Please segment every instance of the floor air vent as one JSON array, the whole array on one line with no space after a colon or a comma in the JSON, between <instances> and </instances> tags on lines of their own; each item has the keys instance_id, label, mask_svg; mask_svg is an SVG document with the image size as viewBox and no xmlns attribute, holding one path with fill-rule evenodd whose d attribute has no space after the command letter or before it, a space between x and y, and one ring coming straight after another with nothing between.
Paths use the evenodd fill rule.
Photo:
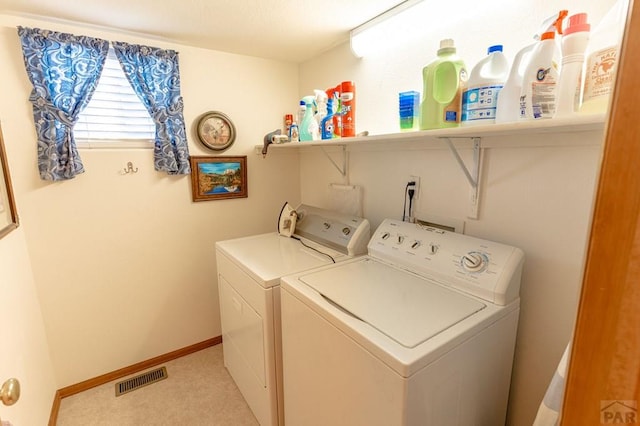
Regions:
<instances>
[{"instance_id":1,"label":"floor air vent","mask_svg":"<svg viewBox=\"0 0 640 426\"><path fill-rule=\"evenodd\" d=\"M116 383L116 397L132 391L167 378L168 377L166 367L163 367L156 369L120 382Z\"/></svg>"}]
</instances>

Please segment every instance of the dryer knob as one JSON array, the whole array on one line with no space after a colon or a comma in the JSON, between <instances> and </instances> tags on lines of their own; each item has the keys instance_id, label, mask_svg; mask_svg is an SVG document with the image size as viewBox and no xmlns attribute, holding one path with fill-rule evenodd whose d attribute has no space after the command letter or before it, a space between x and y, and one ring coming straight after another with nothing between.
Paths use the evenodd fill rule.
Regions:
<instances>
[{"instance_id":1,"label":"dryer knob","mask_svg":"<svg viewBox=\"0 0 640 426\"><path fill-rule=\"evenodd\" d=\"M411 246L412 249L416 249L421 246L421 242L417 240L413 242Z\"/></svg>"},{"instance_id":2,"label":"dryer knob","mask_svg":"<svg viewBox=\"0 0 640 426\"><path fill-rule=\"evenodd\" d=\"M386 240L390 237L390 233L388 232L384 232L381 237L383 239L381 240Z\"/></svg>"},{"instance_id":3,"label":"dryer knob","mask_svg":"<svg viewBox=\"0 0 640 426\"><path fill-rule=\"evenodd\" d=\"M397 244L402 244L404 241L405 236L399 235L397 237Z\"/></svg>"},{"instance_id":4,"label":"dryer knob","mask_svg":"<svg viewBox=\"0 0 640 426\"><path fill-rule=\"evenodd\" d=\"M350 228L346 227L345 226L342 230L342 233L346 236L348 236L351 232Z\"/></svg>"},{"instance_id":5,"label":"dryer knob","mask_svg":"<svg viewBox=\"0 0 640 426\"><path fill-rule=\"evenodd\" d=\"M331 224L327 222L324 222L323 225L325 229L329 229L331 226Z\"/></svg>"},{"instance_id":6,"label":"dryer knob","mask_svg":"<svg viewBox=\"0 0 640 426\"><path fill-rule=\"evenodd\" d=\"M433 243L430 243L429 246L429 253L433 255L434 255L438 252L439 246Z\"/></svg>"}]
</instances>

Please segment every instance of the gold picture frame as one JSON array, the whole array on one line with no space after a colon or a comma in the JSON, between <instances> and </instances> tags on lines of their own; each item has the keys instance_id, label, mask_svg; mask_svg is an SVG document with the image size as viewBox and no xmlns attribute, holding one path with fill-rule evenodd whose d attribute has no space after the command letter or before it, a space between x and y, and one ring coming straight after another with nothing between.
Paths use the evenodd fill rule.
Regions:
<instances>
[{"instance_id":1,"label":"gold picture frame","mask_svg":"<svg viewBox=\"0 0 640 426\"><path fill-rule=\"evenodd\" d=\"M0 239L18 227L19 223L13 191L10 176L2 132L1 125L0 128Z\"/></svg>"},{"instance_id":2,"label":"gold picture frame","mask_svg":"<svg viewBox=\"0 0 640 426\"><path fill-rule=\"evenodd\" d=\"M220 199L243 198L248 197L246 156L193 156L190 158L191 166L192 198L194 202Z\"/></svg>"}]
</instances>

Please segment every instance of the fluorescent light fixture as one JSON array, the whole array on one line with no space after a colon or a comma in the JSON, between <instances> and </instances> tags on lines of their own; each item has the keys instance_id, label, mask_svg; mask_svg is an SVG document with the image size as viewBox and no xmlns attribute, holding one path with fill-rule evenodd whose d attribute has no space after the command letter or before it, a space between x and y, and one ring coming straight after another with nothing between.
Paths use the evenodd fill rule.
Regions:
<instances>
[{"instance_id":1,"label":"fluorescent light fixture","mask_svg":"<svg viewBox=\"0 0 640 426\"><path fill-rule=\"evenodd\" d=\"M351 49L355 56L360 58L376 49L394 42L398 43L402 41L400 36L402 32L403 21L410 15L406 11L423 0L406 0L350 31L350 43Z\"/></svg>"}]
</instances>

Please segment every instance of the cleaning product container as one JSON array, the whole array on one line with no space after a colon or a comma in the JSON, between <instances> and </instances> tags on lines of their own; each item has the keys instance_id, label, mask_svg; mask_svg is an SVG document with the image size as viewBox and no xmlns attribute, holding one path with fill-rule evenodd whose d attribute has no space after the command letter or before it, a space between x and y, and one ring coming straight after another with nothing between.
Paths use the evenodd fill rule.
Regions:
<instances>
[{"instance_id":1,"label":"cleaning product container","mask_svg":"<svg viewBox=\"0 0 640 426\"><path fill-rule=\"evenodd\" d=\"M419 113L420 93L416 91L399 92L399 109L400 131L406 131L417 130L419 127Z\"/></svg>"},{"instance_id":2,"label":"cleaning product container","mask_svg":"<svg viewBox=\"0 0 640 426\"><path fill-rule=\"evenodd\" d=\"M602 113L607 110L610 96L613 90L618 61L618 57L622 35L625 26L628 4L628 0L618 0L592 32L586 54L586 63L582 104L579 112L594 113Z\"/></svg>"},{"instance_id":3,"label":"cleaning product container","mask_svg":"<svg viewBox=\"0 0 640 426\"><path fill-rule=\"evenodd\" d=\"M523 76L523 85L521 90L520 105L520 119L540 119L551 118L554 116L556 108L556 87L559 75L559 49L555 40L555 31L550 31L542 34L541 39L536 45L531 55L530 61Z\"/></svg>"},{"instance_id":4,"label":"cleaning product container","mask_svg":"<svg viewBox=\"0 0 640 426\"><path fill-rule=\"evenodd\" d=\"M338 87L329 88L326 92L329 98L329 99L333 99L333 138L340 138L342 131L342 117L341 102L340 95L341 85L336 86Z\"/></svg>"},{"instance_id":5,"label":"cleaning product container","mask_svg":"<svg viewBox=\"0 0 640 426\"><path fill-rule=\"evenodd\" d=\"M461 120L463 125L488 124L495 122L498 95L505 84L509 73L509 65L508 61L502 52L504 46L500 45L496 45L488 47L488 55L475 65L470 74L466 89L463 91L462 100L462 113Z\"/></svg>"},{"instance_id":6,"label":"cleaning product container","mask_svg":"<svg viewBox=\"0 0 640 426\"><path fill-rule=\"evenodd\" d=\"M578 112L580 108L584 61L585 57L584 53L588 45L590 26L587 22L587 13L579 13L569 17L569 25L565 30L561 41L562 51L562 62L560 75L557 88L557 101L555 117L559 117L568 116Z\"/></svg>"},{"instance_id":7,"label":"cleaning product container","mask_svg":"<svg viewBox=\"0 0 640 426\"><path fill-rule=\"evenodd\" d=\"M341 82L341 102L342 124L341 137L354 137L356 134L355 101L355 84L350 81Z\"/></svg>"},{"instance_id":8,"label":"cleaning product container","mask_svg":"<svg viewBox=\"0 0 640 426\"><path fill-rule=\"evenodd\" d=\"M299 141L305 141L320 140L319 126L314 116L314 112L315 96L304 96L303 100L305 104L305 113L299 128Z\"/></svg>"},{"instance_id":9,"label":"cleaning product container","mask_svg":"<svg viewBox=\"0 0 640 426\"><path fill-rule=\"evenodd\" d=\"M327 113L325 117L321 121L320 125L320 129L321 139L325 140L334 138L333 137L334 130L333 125L333 114L334 116L333 107L333 98L329 98L327 105Z\"/></svg>"},{"instance_id":10,"label":"cleaning product container","mask_svg":"<svg viewBox=\"0 0 640 426\"><path fill-rule=\"evenodd\" d=\"M437 53L436 59L423 68L423 99L421 105L420 129L424 130L459 126L461 113L461 95L467 81L467 73L465 63L456 53L456 48L452 39L445 39L440 42L440 48Z\"/></svg>"},{"instance_id":11,"label":"cleaning product container","mask_svg":"<svg viewBox=\"0 0 640 426\"><path fill-rule=\"evenodd\" d=\"M510 71L509 76L505 85L498 95L496 117L496 123L503 123L517 121L520 117L520 99L525 71L530 62L531 56L538 43L537 41L523 48L517 53ZM550 16L543 21L538 31L533 37L536 41L540 40L541 34L551 31L557 28L561 30L562 22L568 13L565 9L558 12Z\"/></svg>"},{"instance_id":12,"label":"cleaning product container","mask_svg":"<svg viewBox=\"0 0 640 426\"><path fill-rule=\"evenodd\" d=\"M316 113L315 111L314 117L321 129L321 124L323 120L328 114L328 108L327 104L328 100L328 96L326 92L322 90L316 89L314 90ZM320 130L320 134L322 133Z\"/></svg>"},{"instance_id":13,"label":"cleaning product container","mask_svg":"<svg viewBox=\"0 0 640 426\"><path fill-rule=\"evenodd\" d=\"M523 76L530 59L531 54L537 43L532 43L522 49L517 53L509 73L509 76L504 86L499 93L497 99L495 123L503 123L517 121L520 116L520 98L522 86Z\"/></svg>"}]
</instances>

